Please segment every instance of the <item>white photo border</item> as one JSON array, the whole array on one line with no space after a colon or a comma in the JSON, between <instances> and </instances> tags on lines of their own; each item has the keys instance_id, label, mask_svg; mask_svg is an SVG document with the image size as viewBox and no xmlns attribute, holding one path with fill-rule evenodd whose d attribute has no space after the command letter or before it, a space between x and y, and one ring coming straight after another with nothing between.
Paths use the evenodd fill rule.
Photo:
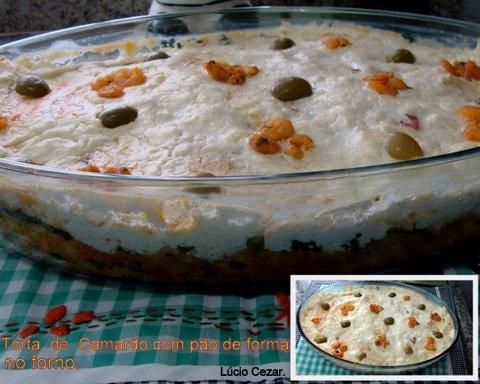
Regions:
<instances>
[{"instance_id":1,"label":"white photo border","mask_svg":"<svg viewBox=\"0 0 480 384\"><path fill-rule=\"evenodd\" d=\"M389 381L472 381L479 381L479 359L477 355L478 347L478 304L478 275L290 275L290 282L290 379L297 381L315 381L319 380L338 381L352 380L359 381L370 381L374 380ZM473 338L472 375L364 375L304 375L296 375L296 282L301 280L348 281L460 281L468 281L472 282L472 289L473 303L472 314Z\"/></svg>"}]
</instances>

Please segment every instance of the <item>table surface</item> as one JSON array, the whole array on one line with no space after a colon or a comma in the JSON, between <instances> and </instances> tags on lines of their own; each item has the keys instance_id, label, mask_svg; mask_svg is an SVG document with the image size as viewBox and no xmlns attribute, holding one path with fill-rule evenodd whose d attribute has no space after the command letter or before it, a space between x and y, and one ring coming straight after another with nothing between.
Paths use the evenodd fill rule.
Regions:
<instances>
[{"instance_id":1,"label":"table surface","mask_svg":"<svg viewBox=\"0 0 480 384\"><path fill-rule=\"evenodd\" d=\"M23 258L20 250L0 242L0 331L0 335L12 341L20 339L20 333L27 327L36 327L31 339L40 342L40 350L16 349L0 347L0 366L2 381L9 379L11 383L25 384L34 377L36 384L55 382L60 374L72 384L85 384L90 382L128 382L137 379L148 380L161 378L180 381L196 379L205 380L219 376L219 366L252 366L267 367L272 364L288 369L289 353L288 349L289 329L287 318L281 314L287 310L274 294L262 294L252 297L243 297L231 295L211 295L195 293L165 293L141 284L132 284L111 280L89 279L66 274ZM28 368L32 368L32 359L34 354L44 358L73 359L80 368L73 373L66 371L26 369L19 371L1 369L6 358L25 359ZM80 342L85 337L92 341L143 340L147 343L145 349L85 350L82 346L90 346L90 342ZM67 334L60 337L70 344L66 350L51 350L50 345L59 327L67 327ZM45 323L44 316L48 310L64 304L67 313L53 325ZM281 343L287 343L287 348L259 349L254 343L273 339ZM94 316L88 321L78 323L75 316L80 312L92 311ZM212 340L218 343L216 348L199 349L200 340ZM229 346L224 347L223 343L229 340L242 342L241 350L229 350ZM185 345L180 347L170 346L172 340ZM249 351L245 346L249 338L252 346ZM168 342L166 348L162 347L164 341ZM190 350L193 341L194 351Z\"/></svg>"}]
</instances>

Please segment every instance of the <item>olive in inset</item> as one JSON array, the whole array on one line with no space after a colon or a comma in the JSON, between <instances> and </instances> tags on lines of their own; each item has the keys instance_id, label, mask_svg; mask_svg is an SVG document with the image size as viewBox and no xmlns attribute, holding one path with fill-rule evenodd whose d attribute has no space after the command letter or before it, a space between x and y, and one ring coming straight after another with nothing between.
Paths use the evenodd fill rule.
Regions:
<instances>
[{"instance_id":1,"label":"olive in inset","mask_svg":"<svg viewBox=\"0 0 480 384\"><path fill-rule=\"evenodd\" d=\"M146 61L161 60L166 59L170 57L169 55L162 51L158 51L160 52L155 53L148 57L147 57Z\"/></svg>"},{"instance_id":2,"label":"olive in inset","mask_svg":"<svg viewBox=\"0 0 480 384\"><path fill-rule=\"evenodd\" d=\"M345 320L341 322L342 329L343 328L348 328L351 324L352 323L348 320Z\"/></svg>"},{"instance_id":3,"label":"olive in inset","mask_svg":"<svg viewBox=\"0 0 480 384\"><path fill-rule=\"evenodd\" d=\"M357 355L357 358L360 362L361 361L366 357L366 353L362 353L364 352L360 353Z\"/></svg>"},{"instance_id":4,"label":"olive in inset","mask_svg":"<svg viewBox=\"0 0 480 384\"><path fill-rule=\"evenodd\" d=\"M412 354L413 353L413 349L409 346L405 346L407 347L404 347L404 353L408 355Z\"/></svg>"},{"instance_id":5,"label":"olive in inset","mask_svg":"<svg viewBox=\"0 0 480 384\"><path fill-rule=\"evenodd\" d=\"M384 320L384 324L387 325L393 325L394 323L394 318L390 317L386 317Z\"/></svg>"},{"instance_id":6,"label":"olive in inset","mask_svg":"<svg viewBox=\"0 0 480 384\"><path fill-rule=\"evenodd\" d=\"M388 62L389 61L396 63L414 63L416 59L415 57L409 50L405 49L397 49L393 55L388 58Z\"/></svg>"},{"instance_id":7,"label":"olive in inset","mask_svg":"<svg viewBox=\"0 0 480 384\"><path fill-rule=\"evenodd\" d=\"M290 48L295 45L295 42L289 38L281 38L274 41L271 46L271 49L276 50L284 50Z\"/></svg>"},{"instance_id":8,"label":"olive in inset","mask_svg":"<svg viewBox=\"0 0 480 384\"><path fill-rule=\"evenodd\" d=\"M443 334L441 332L437 331L433 331L433 335L437 338L443 338Z\"/></svg>"},{"instance_id":9,"label":"olive in inset","mask_svg":"<svg viewBox=\"0 0 480 384\"><path fill-rule=\"evenodd\" d=\"M21 75L17 80L15 89L18 94L32 98L38 98L42 97L46 95L51 91L46 81L41 78L37 76L31 75Z\"/></svg>"},{"instance_id":10,"label":"olive in inset","mask_svg":"<svg viewBox=\"0 0 480 384\"><path fill-rule=\"evenodd\" d=\"M396 159L403 160L409 160L421 157L423 156L423 150L414 138L405 133L401 132L397 132L390 135L386 143L386 150L390 156Z\"/></svg>"},{"instance_id":11,"label":"olive in inset","mask_svg":"<svg viewBox=\"0 0 480 384\"><path fill-rule=\"evenodd\" d=\"M329 310L330 309L330 305L327 303L322 303L321 302L320 307L325 310Z\"/></svg>"},{"instance_id":12,"label":"olive in inset","mask_svg":"<svg viewBox=\"0 0 480 384\"><path fill-rule=\"evenodd\" d=\"M327 337L323 336L316 336L314 340L315 342L321 344L319 343L324 343L328 341Z\"/></svg>"},{"instance_id":13,"label":"olive in inset","mask_svg":"<svg viewBox=\"0 0 480 384\"><path fill-rule=\"evenodd\" d=\"M312 88L309 82L302 78L296 77L286 77L278 80L275 85L271 92L272 95L279 100L284 101L291 101L307 97L312 95Z\"/></svg>"},{"instance_id":14,"label":"olive in inset","mask_svg":"<svg viewBox=\"0 0 480 384\"><path fill-rule=\"evenodd\" d=\"M426 308L427 307L423 304L420 304L416 307L420 310L425 310Z\"/></svg>"},{"instance_id":15,"label":"olive in inset","mask_svg":"<svg viewBox=\"0 0 480 384\"><path fill-rule=\"evenodd\" d=\"M109 110L102 113L99 116L103 126L107 128L115 128L119 126L127 124L137 119L138 114L137 110L132 107L126 106L124 107L120 107Z\"/></svg>"}]
</instances>

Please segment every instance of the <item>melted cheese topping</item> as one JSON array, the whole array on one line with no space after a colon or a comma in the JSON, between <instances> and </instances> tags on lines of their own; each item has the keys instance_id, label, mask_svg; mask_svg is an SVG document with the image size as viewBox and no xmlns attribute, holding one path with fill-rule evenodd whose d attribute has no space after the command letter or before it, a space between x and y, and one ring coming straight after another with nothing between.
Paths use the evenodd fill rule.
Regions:
<instances>
[{"instance_id":1,"label":"melted cheese topping","mask_svg":"<svg viewBox=\"0 0 480 384\"><path fill-rule=\"evenodd\" d=\"M166 49L171 58L144 62L145 53L138 53L135 44L126 44L118 58L57 66L54 59L59 55L68 56L69 50L48 50L35 56L22 55L13 62L0 60L0 115L9 118L9 128L0 133L0 149L3 156L17 156L46 166L77 169L89 162L100 167L111 166L129 167L135 175L191 175L206 171L215 175L258 174L333 169L396 161L383 148L388 135L399 130L416 138L426 157L477 146L476 142L466 140L461 134L464 124L458 113L460 107L475 102L480 90L480 82L453 77L440 66L441 59L453 61L480 60L479 51L448 47L430 42L409 42L397 33L347 24L296 26L285 24L278 28L258 31L236 31L227 33L228 45L219 33L182 41L183 47ZM259 125L275 118L287 118L293 123L296 132L310 136L316 145L299 161L285 154L265 155L254 151L249 144L249 138ZM112 99L99 97L90 85L96 77L134 66L140 67L148 78L144 84L127 88L123 97ZM261 72L241 85L231 85L212 80L205 72L203 64L211 60L258 67ZM278 78L296 76L306 79L313 88L313 95L291 102L282 102L273 97L270 92ZM41 99L29 99L16 94L14 86L18 74L32 72L43 76L50 85L51 93ZM378 71L392 71L410 87L394 96L379 94L369 88L363 78ZM97 116L102 112L125 104L138 110L138 119L115 129L105 129ZM399 48L409 49L416 57L415 64L387 62L386 58ZM347 36L351 45L333 50L326 47L321 41L332 35ZM289 49L276 51L269 48L275 39L287 36L296 43ZM401 127L400 122L406 113L418 117L421 129Z\"/></svg>"},{"instance_id":2,"label":"melted cheese topping","mask_svg":"<svg viewBox=\"0 0 480 384\"><path fill-rule=\"evenodd\" d=\"M211 34L182 41L183 48L163 48L170 56L167 60L143 61L158 44L156 38L141 38L94 47L82 47L68 41L58 42L42 52L25 53L12 61L0 57L0 116L6 117L8 127L0 132L0 155L54 167L77 169L88 163L99 167L129 167L134 175L189 175L207 171L216 175L275 173L337 168L392 161L383 148L386 135L399 129L399 122L407 113L419 117L420 129L402 128L418 141L426 156L477 146L475 142L465 140L461 132L464 125L457 108L477 99L479 82L454 77L441 68L440 59L463 61L470 58L480 62L478 50L447 47L429 42L411 43L396 33L346 24L297 26L285 24L278 28L253 31L231 31L223 35ZM18 210L71 234L74 238L106 253L122 248L138 255L150 255L167 248L192 248L190 254L209 260L218 260L244 250L250 238L263 238L266 251L291 251L294 240L312 244L326 252L348 250L353 239L360 248L384 236L393 228L409 231L417 229L435 230L465 214L478 214L480 203L475 176L478 162L475 158L412 171L327 180L317 183L289 183L285 185L222 187L221 193L203 194L177 188L112 188L97 184L71 184L62 179L38 182L38 178L0 177L1 203L13 211ZM299 161L283 154L265 155L252 150L248 139L259 123L282 117L291 120L297 133L310 136L316 145ZM140 67L148 79L144 84L126 88L123 96L116 99L101 98L90 85L99 76L130 67ZM238 86L212 80L202 66L211 59L260 68L260 73ZM309 81L313 89L312 96L290 102L277 101L270 92L277 79L286 76L299 76ZM368 87L363 78L381 70L391 70L411 87L396 96L380 95ZM40 74L49 84L52 92L40 99L28 99L14 92L17 76L26 73ZM97 114L124 104L138 109L137 120L114 129L103 128ZM408 48L416 57L416 64L391 64L384 58L400 48ZM321 42L331 35L346 35L352 44L332 51ZM288 35L296 44L287 50L275 51L269 48L275 39ZM25 194L36 203L25 205Z\"/></svg>"},{"instance_id":3,"label":"melted cheese topping","mask_svg":"<svg viewBox=\"0 0 480 384\"><path fill-rule=\"evenodd\" d=\"M346 360L363 364L382 366L397 366L418 363L432 358L444 352L453 342L455 331L453 321L446 308L434 303L417 291L398 286L368 284L363 286L348 286L331 289L316 294L300 314L300 325L308 339L324 351ZM339 346L335 342L347 347L342 356L338 354ZM391 320L386 318L393 318L393 324L387 325Z\"/></svg>"}]
</instances>

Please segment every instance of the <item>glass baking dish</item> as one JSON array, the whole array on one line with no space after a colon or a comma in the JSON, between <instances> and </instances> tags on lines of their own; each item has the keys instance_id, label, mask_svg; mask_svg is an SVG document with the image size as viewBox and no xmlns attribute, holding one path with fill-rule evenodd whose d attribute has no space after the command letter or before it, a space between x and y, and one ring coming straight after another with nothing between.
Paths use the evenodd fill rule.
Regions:
<instances>
[{"instance_id":1,"label":"glass baking dish","mask_svg":"<svg viewBox=\"0 0 480 384\"><path fill-rule=\"evenodd\" d=\"M421 259L437 260L440 255L456 250L478 248L480 189L480 176L478 172L480 149L476 148L418 160L346 169L298 173L208 177L153 177L95 174L55 169L23 162L19 159L0 159L0 222L5 240L22 246L28 257L77 273L148 281L202 285L224 285L253 282L285 282L290 274L376 272ZM58 65L108 59L117 53L115 49L127 39L147 39L151 44L141 48L153 52L163 46L177 47L177 39L194 30L196 34L244 28L264 28L277 26L286 20L294 24L321 23L334 20L351 22L396 31L411 39L433 39L448 45L475 47L480 30L476 24L427 16L353 9L324 8L261 7L201 13L200 24L197 12L136 17L77 27L33 37L1 46L0 54L11 60L27 55L41 64L44 54L58 53ZM64 52L75 51L75 57L66 59ZM326 246L327 242L338 245L333 251Z\"/></svg>"},{"instance_id":2,"label":"glass baking dish","mask_svg":"<svg viewBox=\"0 0 480 384\"><path fill-rule=\"evenodd\" d=\"M379 281L358 281L353 282L340 282L325 286L304 300L299 307L297 313L297 324L302 336L313 350L329 361L345 369L364 374L381 374L385 375L400 374L408 374L427 367L441 360L451 349L457 340L459 332L459 327L455 312L440 298L415 286L410 285L397 282ZM446 350L430 359L413 364L390 366L381 366L369 365L345 360L332 355L326 352L319 347L307 337L301 325L300 318L304 309L315 295L321 292L332 292L348 285L352 285L359 287L372 284L406 288L416 291L435 304L446 308L453 322L454 335L451 344Z\"/></svg>"}]
</instances>

